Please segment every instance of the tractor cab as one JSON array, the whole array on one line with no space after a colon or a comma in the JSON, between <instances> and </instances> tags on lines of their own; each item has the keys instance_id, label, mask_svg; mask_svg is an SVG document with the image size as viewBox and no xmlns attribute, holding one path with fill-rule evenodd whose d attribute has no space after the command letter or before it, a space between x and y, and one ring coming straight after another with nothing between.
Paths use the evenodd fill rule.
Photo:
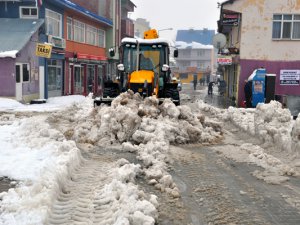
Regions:
<instances>
[{"instance_id":1,"label":"tractor cab","mask_svg":"<svg viewBox=\"0 0 300 225\"><path fill-rule=\"evenodd\" d=\"M119 91L126 91L129 89L136 93L139 93L142 97L155 96L162 102L166 98L170 98L176 105L180 105L179 93L177 89L177 83L171 83L171 73L169 65L169 58L170 52L169 41L158 37L156 30L151 30L144 33L144 39L138 38L126 38L122 39L120 49L119 47L120 57L120 64L117 65L119 81ZM106 92L104 86L104 92L106 96L103 95L102 102L106 101L104 97L110 97L113 95L110 84L110 89ZM113 48L110 52L111 56L115 55ZM179 53L175 49L174 54L175 58Z\"/></svg>"}]
</instances>

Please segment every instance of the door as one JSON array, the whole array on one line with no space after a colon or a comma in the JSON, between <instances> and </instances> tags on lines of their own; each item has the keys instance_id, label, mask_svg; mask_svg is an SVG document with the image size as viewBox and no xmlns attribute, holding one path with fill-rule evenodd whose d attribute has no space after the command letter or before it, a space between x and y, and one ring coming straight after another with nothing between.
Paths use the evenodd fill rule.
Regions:
<instances>
[{"instance_id":1,"label":"door","mask_svg":"<svg viewBox=\"0 0 300 225\"><path fill-rule=\"evenodd\" d=\"M30 71L29 64L25 63L16 63L16 99L18 101L22 101L23 99L23 83L28 83L30 80Z\"/></svg>"},{"instance_id":2,"label":"door","mask_svg":"<svg viewBox=\"0 0 300 225\"><path fill-rule=\"evenodd\" d=\"M17 101L21 101L23 96L22 93L22 82L21 75L22 71L21 68L21 64L16 64L16 99Z\"/></svg>"},{"instance_id":3,"label":"door","mask_svg":"<svg viewBox=\"0 0 300 225\"><path fill-rule=\"evenodd\" d=\"M82 94L82 82L81 67L76 65L74 67L74 76L75 80L74 78L75 81L74 94Z\"/></svg>"},{"instance_id":4,"label":"door","mask_svg":"<svg viewBox=\"0 0 300 225\"><path fill-rule=\"evenodd\" d=\"M95 69L94 65L88 65L87 68L87 91L88 95L90 93L95 93L94 87L95 79Z\"/></svg>"}]
</instances>

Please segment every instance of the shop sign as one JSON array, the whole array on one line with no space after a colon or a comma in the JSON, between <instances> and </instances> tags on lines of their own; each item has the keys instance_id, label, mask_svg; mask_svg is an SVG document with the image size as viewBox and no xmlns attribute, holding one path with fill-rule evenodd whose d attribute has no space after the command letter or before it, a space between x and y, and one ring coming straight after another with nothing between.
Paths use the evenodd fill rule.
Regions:
<instances>
[{"instance_id":1,"label":"shop sign","mask_svg":"<svg viewBox=\"0 0 300 225\"><path fill-rule=\"evenodd\" d=\"M299 85L300 83L300 70L280 70L280 85Z\"/></svg>"},{"instance_id":2,"label":"shop sign","mask_svg":"<svg viewBox=\"0 0 300 225\"><path fill-rule=\"evenodd\" d=\"M239 14L223 14L222 24L225 26L238 26L239 22Z\"/></svg>"},{"instance_id":3,"label":"shop sign","mask_svg":"<svg viewBox=\"0 0 300 225\"><path fill-rule=\"evenodd\" d=\"M218 64L221 65L232 65L232 57L230 56L218 56L217 61Z\"/></svg>"},{"instance_id":4,"label":"shop sign","mask_svg":"<svg viewBox=\"0 0 300 225\"><path fill-rule=\"evenodd\" d=\"M36 48L36 55L40 57L49 58L51 58L52 47L53 46L49 44L45 44L37 43Z\"/></svg>"}]
</instances>

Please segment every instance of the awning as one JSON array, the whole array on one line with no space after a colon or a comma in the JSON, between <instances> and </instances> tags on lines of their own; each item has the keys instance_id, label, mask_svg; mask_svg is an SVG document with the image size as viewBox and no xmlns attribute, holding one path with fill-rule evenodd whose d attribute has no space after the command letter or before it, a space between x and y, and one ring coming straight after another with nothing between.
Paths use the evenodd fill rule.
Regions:
<instances>
[{"instance_id":1,"label":"awning","mask_svg":"<svg viewBox=\"0 0 300 225\"><path fill-rule=\"evenodd\" d=\"M77 53L77 59L93 60L98 61L105 61L108 59L106 58L108 57L104 56L91 55L89 54Z\"/></svg>"}]
</instances>

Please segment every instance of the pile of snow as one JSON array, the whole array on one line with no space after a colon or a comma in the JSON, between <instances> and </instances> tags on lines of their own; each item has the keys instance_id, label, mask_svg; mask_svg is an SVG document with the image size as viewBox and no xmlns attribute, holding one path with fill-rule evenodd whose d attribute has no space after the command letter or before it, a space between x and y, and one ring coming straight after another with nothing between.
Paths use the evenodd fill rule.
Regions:
<instances>
[{"instance_id":1,"label":"pile of snow","mask_svg":"<svg viewBox=\"0 0 300 225\"><path fill-rule=\"evenodd\" d=\"M20 103L12 99L6 98L0 98L0 111L8 110L12 110L19 107L23 107L24 106Z\"/></svg>"},{"instance_id":2,"label":"pile of snow","mask_svg":"<svg viewBox=\"0 0 300 225\"><path fill-rule=\"evenodd\" d=\"M10 125L3 125L0 127L1 139L0 143L2 147L0 161L1 165L0 172L0 176L6 176L19 181L17 187L6 192L1 193L1 199L0 203L1 213L0 224L44 224L48 211L60 189L60 185L79 164L81 160L80 152L74 141L67 141L61 133L56 130L51 128L46 122L46 117L40 116L19 120L13 117Z\"/></svg>"},{"instance_id":3,"label":"pile of snow","mask_svg":"<svg viewBox=\"0 0 300 225\"><path fill-rule=\"evenodd\" d=\"M107 224L122 224L126 225L133 224L145 224L154 225L158 217L158 213L156 209L158 206L157 197L154 195L147 196L143 191L139 190L137 186L134 184L136 176L141 173L140 169L140 165L129 164L128 160L122 159L117 162L120 166L115 172L116 173L111 176L115 177L112 182L106 185L100 192L96 194L95 199L103 199L100 205L109 204L109 207L106 207L107 221L101 221L102 223L107 222Z\"/></svg>"},{"instance_id":4,"label":"pile of snow","mask_svg":"<svg viewBox=\"0 0 300 225\"><path fill-rule=\"evenodd\" d=\"M55 97L47 99L46 103L42 104L23 104L15 100L7 98L0 98L0 111L4 111L23 112L35 112L54 111L63 110L67 107L71 106L78 103L86 102L91 103L91 96L87 97L87 98L81 95L69 95L71 96L67 96Z\"/></svg>"},{"instance_id":5,"label":"pile of snow","mask_svg":"<svg viewBox=\"0 0 300 225\"><path fill-rule=\"evenodd\" d=\"M293 126L291 134L292 144L291 143L292 147L292 152L294 152L296 156L299 156L300 150L300 115L299 113L298 117Z\"/></svg>"},{"instance_id":6,"label":"pile of snow","mask_svg":"<svg viewBox=\"0 0 300 225\"><path fill-rule=\"evenodd\" d=\"M293 122L291 114L289 110L282 107L281 103L276 101L272 101L268 104L258 104L256 108L252 109L238 108L230 107L224 110L216 108L207 104L200 100L197 103L199 109L204 112L216 117L224 122L229 121L242 130L252 135L256 136L264 142L265 147L275 145L279 149L283 151L295 153L300 148L296 148L300 145L298 136L299 134L299 121Z\"/></svg>"},{"instance_id":7,"label":"pile of snow","mask_svg":"<svg viewBox=\"0 0 300 225\"><path fill-rule=\"evenodd\" d=\"M255 134L260 138L261 138L266 145L271 145L275 144L278 148L284 151L291 151L291 132L293 123L292 122L291 112L287 109L282 108L282 104L276 101L272 101L268 104L258 104L255 111L254 123L255 127Z\"/></svg>"},{"instance_id":8,"label":"pile of snow","mask_svg":"<svg viewBox=\"0 0 300 225\"><path fill-rule=\"evenodd\" d=\"M235 160L241 162L253 163L263 168L263 171L256 171L252 174L268 183L277 184L290 180L288 176L297 176L299 173L297 169L300 165L296 158L299 156L300 142L300 120L299 118L294 122L288 109L284 109L280 103L272 100L269 104L260 104L254 109L237 108L231 107L225 110L219 109L206 104L202 101L198 101L197 104L200 110L217 118L224 121L230 122L240 129L256 137L262 141L262 147L247 143L241 145L241 147L236 147L234 143L228 143L230 147L215 147L216 150L223 153L227 157ZM274 153L287 156L284 162L269 154L274 154ZM268 155L264 148L268 147L273 147L268 149L270 151ZM278 149L280 152L276 152Z\"/></svg>"},{"instance_id":9,"label":"pile of snow","mask_svg":"<svg viewBox=\"0 0 300 225\"><path fill-rule=\"evenodd\" d=\"M64 133L68 134L69 138L74 140L78 143L85 143L97 146L107 147L113 145L122 145L122 150L136 153L138 159L143 162L142 169L147 178L151 184L155 185L158 190L165 191L175 197L179 197L179 191L168 172L169 154L169 150L170 144L201 143L215 143L222 137L221 124L210 120L205 120L204 116L200 114L193 114L190 108L186 106L180 106L176 107L172 101L167 99L159 106L157 98L151 97L144 99L138 94L129 91L120 95L112 102L111 107L103 105L94 109L89 115L83 116L76 123L73 127L65 128ZM75 115L70 115L70 118L65 118L71 121Z\"/></svg>"},{"instance_id":10,"label":"pile of snow","mask_svg":"<svg viewBox=\"0 0 300 225\"><path fill-rule=\"evenodd\" d=\"M65 135L60 131L50 126L48 122L52 123L56 119L55 116L35 116L28 118L19 119L13 114L2 114L0 120L0 132L1 136L0 143L2 147L0 151L1 156L0 159L1 166L0 171L0 176L7 176L16 181L17 185L16 188L12 188L7 192L2 192L0 196L0 211L1 213L0 224L46 224L52 212L51 209L61 192L66 189L66 184L70 182L75 172L79 170L85 160L82 158L81 153L73 140L67 140ZM106 212L112 224L146 224L153 225L158 216L157 209L158 204L156 195L147 195L142 191L138 187L135 183L135 178L142 173L139 165L130 164L124 158L110 165L109 169L114 171L111 175L111 182L107 183L99 192L94 193L96 198L106 200L100 204L108 204ZM60 116L69 115L69 119L86 118L93 110L92 98L88 97L81 101L77 99L78 103L73 105L68 108L62 109L53 115ZM64 100L51 99L52 104L64 104ZM78 110L76 112L70 111L71 108Z\"/></svg>"}]
</instances>

